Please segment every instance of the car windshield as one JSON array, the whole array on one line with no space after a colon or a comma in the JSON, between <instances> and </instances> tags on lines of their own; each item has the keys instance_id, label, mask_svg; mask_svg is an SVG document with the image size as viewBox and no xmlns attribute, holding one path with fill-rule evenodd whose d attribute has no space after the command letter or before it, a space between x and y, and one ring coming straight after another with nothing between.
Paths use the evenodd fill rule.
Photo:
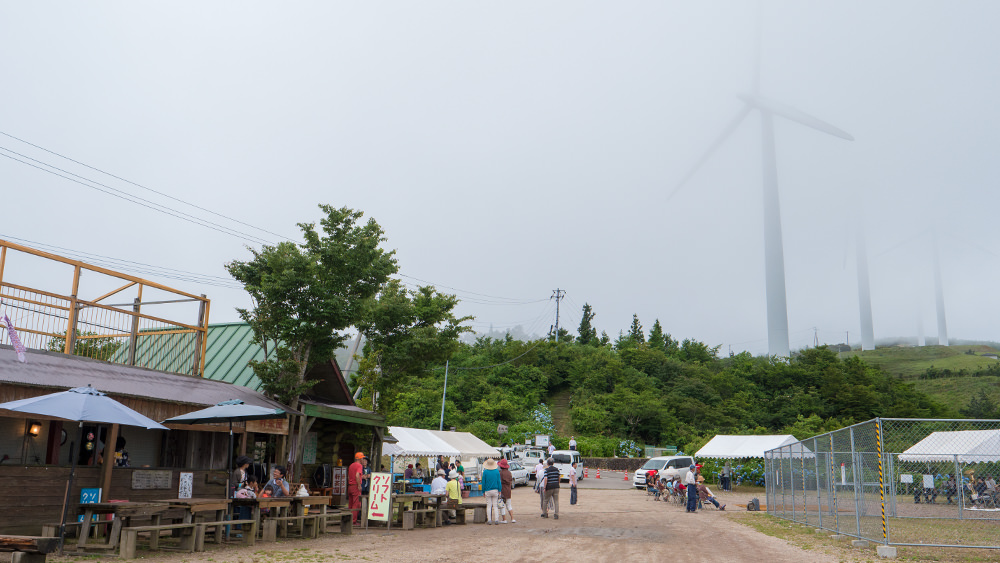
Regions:
<instances>
[{"instance_id":1,"label":"car windshield","mask_svg":"<svg viewBox=\"0 0 1000 563\"><path fill-rule=\"evenodd\" d=\"M520 470L523 468L517 463L515 462L510 464L510 469L513 470Z\"/></svg>"},{"instance_id":2,"label":"car windshield","mask_svg":"<svg viewBox=\"0 0 1000 563\"><path fill-rule=\"evenodd\" d=\"M653 460L651 459L644 464L641 469L644 470L659 470L663 465L663 460Z\"/></svg>"},{"instance_id":3,"label":"car windshield","mask_svg":"<svg viewBox=\"0 0 1000 563\"><path fill-rule=\"evenodd\" d=\"M572 463L572 459L570 454L553 454L552 458L555 463L568 464Z\"/></svg>"}]
</instances>

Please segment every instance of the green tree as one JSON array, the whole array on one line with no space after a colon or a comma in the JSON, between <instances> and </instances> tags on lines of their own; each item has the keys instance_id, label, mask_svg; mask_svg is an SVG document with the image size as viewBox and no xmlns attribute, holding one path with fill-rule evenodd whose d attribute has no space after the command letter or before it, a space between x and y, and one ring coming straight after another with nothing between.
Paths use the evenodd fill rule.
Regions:
<instances>
[{"instance_id":1,"label":"green tree","mask_svg":"<svg viewBox=\"0 0 1000 563\"><path fill-rule=\"evenodd\" d=\"M984 389L980 389L979 393L971 398L967 406L961 409L960 412L965 417L976 419L996 419L1000 413L995 402L989 397Z\"/></svg>"},{"instance_id":2,"label":"green tree","mask_svg":"<svg viewBox=\"0 0 1000 563\"><path fill-rule=\"evenodd\" d=\"M643 328L640 322L637 314L634 314L631 326L630 327L628 337L630 339L636 344L645 342L645 337L643 333Z\"/></svg>"},{"instance_id":3,"label":"green tree","mask_svg":"<svg viewBox=\"0 0 1000 563\"><path fill-rule=\"evenodd\" d=\"M432 286L421 286L411 291L406 289L399 280L393 279L387 283L376 299L369 302L363 317L356 325L366 337L365 356L378 357L378 376L366 390L366 394L376 392L390 402L398 390L398 384L405 378L424 378L430 368L450 358L459 348L458 338L463 333L473 331L470 327L461 325L474 317L456 317L453 312L459 301L456 296L439 292ZM384 405L375 403L375 410L386 413Z\"/></svg>"},{"instance_id":4,"label":"green tree","mask_svg":"<svg viewBox=\"0 0 1000 563\"><path fill-rule=\"evenodd\" d=\"M578 330L578 335L577 342L582 345L598 345L600 341L597 336L596 328L591 325L595 315L589 303L585 303L582 308L582 316Z\"/></svg>"},{"instance_id":5,"label":"green tree","mask_svg":"<svg viewBox=\"0 0 1000 563\"><path fill-rule=\"evenodd\" d=\"M664 334L660 322L657 318L650 330L648 342L650 347L655 350L666 351L667 343L668 336Z\"/></svg>"},{"instance_id":6,"label":"green tree","mask_svg":"<svg viewBox=\"0 0 1000 563\"><path fill-rule=\"evenodd\" d=\"M317 231L314 223L299 223L304 243L284 242L257 250L249 247L253 259L247 261L235 260L225 265L230 275L243 284L253 303L253 309L237 309L241 318L250 325L256 339L265 350L265 360L249 363L264 385L264 391L297 410L299 396L312 385L304 378L309 367L329 360L346 339L345 330L361 321L368 303L397 269L394 252L381 248L385 239L382 228L371 218L365 225L358 223L364 213L350 209L319 205L325 216L320 222L321 230ZM298 419L299 449L304 445L305 421ZM282 444L282 460L287 452L287 444ZM301 450L295 459L302 460Z\"/></svg>"}]
</instances>

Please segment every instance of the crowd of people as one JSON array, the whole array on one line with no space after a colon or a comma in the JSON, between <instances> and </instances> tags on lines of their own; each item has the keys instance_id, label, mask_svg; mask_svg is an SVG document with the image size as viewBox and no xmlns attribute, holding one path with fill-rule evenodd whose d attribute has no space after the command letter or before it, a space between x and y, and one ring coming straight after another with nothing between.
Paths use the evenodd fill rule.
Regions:
<instances>
[{"instance_id":1,"label":"crowd of people","mask_svg":"<svg viewBox=\"0 0 1000 563\"><path fill-rule=\"evenodd\" d=\"M713 492L705 483L705 478L701 474L701 465L693 464L682 478L671 476L661 478L655 470L649 471L646 477L647 486L654 492L654 500L666 499L674 497L685 499L685 507L688 514L704 508L706 503L712 504L719 510L725 510L726 504L720 503Z\"/></svg>"}]
</instances>

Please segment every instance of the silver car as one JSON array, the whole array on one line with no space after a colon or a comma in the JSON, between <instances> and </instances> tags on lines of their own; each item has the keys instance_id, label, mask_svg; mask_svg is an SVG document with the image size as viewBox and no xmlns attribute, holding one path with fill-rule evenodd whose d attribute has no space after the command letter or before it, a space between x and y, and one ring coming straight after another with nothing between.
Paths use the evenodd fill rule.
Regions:
<instances>
[{"instance_id":1,"label":"silver car","mask_svg":"<svg viewBox=\"0 0 1000 563\"><path fill-rule=\"evenodd\" d=\"M509 461L509 469L512 474L513 479L512 482L512 488L518 485L528 485L531 472L516 461Z\"/></svg>"}]
</instances>

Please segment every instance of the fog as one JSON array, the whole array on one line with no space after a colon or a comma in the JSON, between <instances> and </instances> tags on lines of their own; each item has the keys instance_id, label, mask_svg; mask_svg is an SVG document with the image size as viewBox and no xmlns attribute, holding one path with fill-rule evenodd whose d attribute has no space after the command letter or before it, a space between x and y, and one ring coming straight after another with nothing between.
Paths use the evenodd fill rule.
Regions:
<instances>
[{"instance_id":1,"label":"fog","mask_svg":"<svg viewBox=\"0 0 1000 563\"><path fill-rule=\"evenodd\" d=\"M647 330L657 318L675 338L691 338L732 351L766 352L760 116L754 111L680 189L674 189L742 107L755 82L759 22L759 92L849 132L851 142L775 117L775 136L791 348L860 339L855 236L863 224L867 240L875 337L936 335L932 249L938 247L950 338L1000 341L996 211L1000 108L997 102L1000 5L993 2L761 2L698 2L573 2L534 3L452 2L387 3L293 2L62 5L58 10L36 3L6 3L0 18L0 69L6 81L0 111L0 153L32 164L0 158L3 201L0 238L104 263L110 257L220 278L145 271L139 275L212 299L211 322L233 321L250 300L222 269L226 261L250 256L244 245L298 237L297 222L319 220L318 202L359 209L382 224L408 285L430 283L463 299L458 313L475 315L475 330L544 334L555 321L554 289L564 289L559 324L575 333L583 303L594 306L596 327L615 338L636 313ZM128 194L148 199L142 206L41 170L32 158ZM256 243L149 208L157 204L252 235ZM24 285L47 283L43 271L6 269L3 280Z\"/></svg>"}]
</instances>

